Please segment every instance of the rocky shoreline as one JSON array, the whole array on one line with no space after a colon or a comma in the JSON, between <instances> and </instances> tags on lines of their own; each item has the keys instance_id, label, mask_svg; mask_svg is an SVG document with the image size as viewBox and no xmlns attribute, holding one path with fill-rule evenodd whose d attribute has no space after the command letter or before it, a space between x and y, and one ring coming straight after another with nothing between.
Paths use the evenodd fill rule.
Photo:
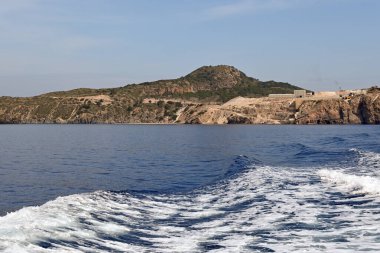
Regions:
<instances>
[{"instance_id":1,"label":"rocky shoreline","mask_svg":"<svg viewBox=\"0 0 380 253\"><path fill-rule=\"evenodd\" d=\"M298 99L242 98L236 98L222 105L217 106L197 105L187 107L179 117L179 123L202 124L299 124L303 125L308 124L380 124L380 92L376 92L363 95L356 95L349 101L335 98L331 99L310 99L306 100Z\"/></svg>"},{"instance_id":2,"label":"rocky shoreline","mask_svg":"<svg viewBox=\"0 0 380 253\"><path fill-rule=\"evenodd\" d=\"M113 100L108 105L100 106L97 113L78 113L79 107L74 108L70 113L73 118L63 119L59 114L59 105L49 111L45 117L38 117L37 111L38 105L34 107L28 107L22 104L15 106L13 110L5 112L0 109L0 123L5 124L92 124L100 123L109 124L223 124L337 124L380 124L380 92L376 91L365 95L356 95L349 101L335 98L329 99L310 99L306 100L298 99L251 98L238 97L222 104L213 104L157 100L152 102L147 102L139 107L140 112L129 118L123 116L123 114L111 113ZM170 115L164 116L167 111L161 111L172 107Z\"/></svg>"}]
</instances>

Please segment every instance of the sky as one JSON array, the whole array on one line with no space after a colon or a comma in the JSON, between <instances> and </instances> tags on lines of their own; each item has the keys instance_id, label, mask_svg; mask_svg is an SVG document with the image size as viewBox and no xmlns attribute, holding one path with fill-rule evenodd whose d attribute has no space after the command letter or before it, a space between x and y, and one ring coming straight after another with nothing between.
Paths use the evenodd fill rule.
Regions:
<instances>
[{"instance_id":1,"label":"sky","mask_svg":"<svg viewBox=\"0 0 380 253\"><path fill-rule=\"evenodd\" d=\"M66 90L82 87L97 88L116 87L139 82L176 78L185 75L201 66L225 64L234 66L250 76L265 81L272 80L286 82L316 91L361 88L380 85L380 1L374 0L94 0L0 0L0 96L32 96L51 91Z\"/></svg>"}]
</instances>

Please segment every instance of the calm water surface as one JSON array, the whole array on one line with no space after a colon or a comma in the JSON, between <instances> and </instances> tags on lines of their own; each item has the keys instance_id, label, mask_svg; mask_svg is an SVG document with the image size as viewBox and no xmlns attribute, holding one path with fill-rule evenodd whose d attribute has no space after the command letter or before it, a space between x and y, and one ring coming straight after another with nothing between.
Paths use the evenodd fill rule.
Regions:
<instances>
[{"instance_id":1,"label":"calm water surface","mask_svg":"<svg viewBox=\"0 0 380 253\"><path fill-rule=\"evenodd\" d=\"M0 125L0 251L10 252L240 252L335 252L380 251L380 128L376 126L236 126L142 125Z\"/></svg>"}]
</instances>

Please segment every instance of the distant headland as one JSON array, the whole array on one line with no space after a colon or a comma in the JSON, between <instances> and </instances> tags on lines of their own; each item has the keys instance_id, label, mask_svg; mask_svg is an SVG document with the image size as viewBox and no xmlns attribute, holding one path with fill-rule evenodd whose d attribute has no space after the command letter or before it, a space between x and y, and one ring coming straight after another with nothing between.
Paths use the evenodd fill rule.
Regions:
<instances>
[{"instance_id":1,"label":"distant headland","mask_svg":"<svg viewBox=\"0 0 380 253\"><path fill-rule=\"evenodd\" d=\"M218 66L204 66L183 77L175 79L127 85L123 87L103 89L78 89L67 91L53 92L33 97L24 98L12 97L0 97L0 123L7 124L48 123L56 124L87 123L98 123L115 124L119 123L194 124L380 124L380 88L374 87L368 89L352 90L344 90L333 92L319 92L315 93L287 83L271 81L264 82L246 75L232 66L220 65Z\"/></svg>"}]
</instances>

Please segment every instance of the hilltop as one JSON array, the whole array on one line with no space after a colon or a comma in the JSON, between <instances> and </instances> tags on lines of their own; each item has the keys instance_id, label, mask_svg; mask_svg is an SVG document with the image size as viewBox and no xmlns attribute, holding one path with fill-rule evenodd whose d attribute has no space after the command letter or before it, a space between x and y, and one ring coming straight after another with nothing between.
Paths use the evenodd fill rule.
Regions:
<instances>
[{"instance_id":1,"label":"hilltop","mask_svg":"<svg viewBox=\"0 0 380 253\"><path fill-rule=\"evenodd\" d=\"M185 76L176 79L162 80L151 82L146 82L138 84L130 84L123 87L104 89L78 89L62 92L51 92L42 96L57 96L61 97L70 96L90 96L99 95L122 96L134 100L142 99L147 97L168 99L172 98L183 99L198 102L225 102L237 96L256 97L266 96L271 93L293 93L293 90L300 88L287 83L271 81L263 82L248 76L234 67L225 65L220 65L216 66L204 66L197 69Z\"/></svg>"},{"instance_id":2,"label":"hilltop","mask_svg":"<svg viewBox=\"0 0 380 253\"><path fill-rule=\"evenodd\" d=\"M164 80L127 85L123 87L103 89L90 89L84 88L67 91L52 92L33 97L26 98L0 97L0 123L7 123L174 123L178 117L178 112L186 106L200 104L222 104L235 97L241 96L253 98L264 97L271 93L291 93L295 90L300 88L287 83L271 81L265 82L248 76L234 67L223 65L217 66L204 66L197 69L185 76L176 79Z\"/></svg>"}]
</instances>

